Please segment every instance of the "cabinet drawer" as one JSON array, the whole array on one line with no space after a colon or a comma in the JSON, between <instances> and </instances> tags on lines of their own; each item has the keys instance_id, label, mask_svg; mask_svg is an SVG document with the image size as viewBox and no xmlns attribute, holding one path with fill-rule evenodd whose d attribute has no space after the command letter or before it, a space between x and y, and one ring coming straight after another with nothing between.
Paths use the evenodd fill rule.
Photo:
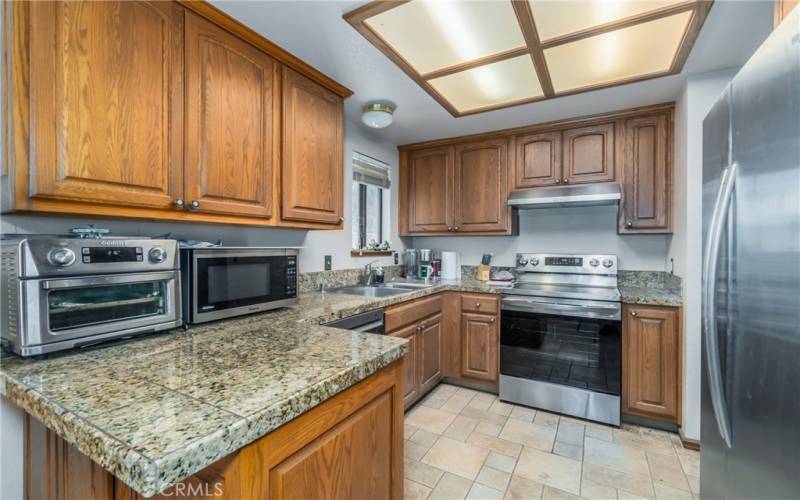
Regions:
<instances>
[{"instance_id":1,"label":"cabinet drawer","mask_svg":"<svg viewBox=\"0 0 800 500\"><path fill-rule=\"evenodd\" d=\"M462 311L474 312L490 314L496 314L499 310L499 301L497 297L488 295L464 293L461 298L461 305Z\"/></svg>"},{"instance_id":2,"label":"cabinet drawer","mask_svg":"<svg viewBox=\"0 0 800 500\"><path fill-rule=\"evenodd\" d=\"M386 332L392 332L396 329L417 321L421 319L432 315L441 311L442 305L442 301L441 294L437 294L385 309L384 326Z\"/></svg>"}]
</instances>

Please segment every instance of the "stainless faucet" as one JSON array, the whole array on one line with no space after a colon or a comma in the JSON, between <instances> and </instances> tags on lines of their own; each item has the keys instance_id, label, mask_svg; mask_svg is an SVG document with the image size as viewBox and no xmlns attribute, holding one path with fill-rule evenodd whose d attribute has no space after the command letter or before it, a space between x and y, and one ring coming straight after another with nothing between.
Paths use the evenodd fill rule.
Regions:
<instances>
[{"instance_id":1,"label":"stainless faucet","mask_svg":"<svg viewBox=\"0 0 800 500\"><path fill-rule=\"evenodd\" d=\"M378 263L378 260L375 260L365 265L362 274L362 281L365 286L372 286L376 275L376 271L372 268L373 264Z\"/></svg>"}]
</instances>

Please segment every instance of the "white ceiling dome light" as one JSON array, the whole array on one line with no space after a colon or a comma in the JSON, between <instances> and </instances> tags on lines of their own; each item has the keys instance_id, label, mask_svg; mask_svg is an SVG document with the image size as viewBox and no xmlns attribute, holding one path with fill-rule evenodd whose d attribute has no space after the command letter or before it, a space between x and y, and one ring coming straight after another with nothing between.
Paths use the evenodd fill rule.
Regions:
<instances>
[{"instance_id":1,"label":"white ceiling dome light","mask_svg":"<svg viewBox=\"0 0 800 500\"><path fill-rule=\"evenodd\" d=\"M387 127L393 123L393 117L394 107L388 104L380 103L369 103L363 107L362 121L367 127L380 129Z\"/></svg>"}]
</instances>

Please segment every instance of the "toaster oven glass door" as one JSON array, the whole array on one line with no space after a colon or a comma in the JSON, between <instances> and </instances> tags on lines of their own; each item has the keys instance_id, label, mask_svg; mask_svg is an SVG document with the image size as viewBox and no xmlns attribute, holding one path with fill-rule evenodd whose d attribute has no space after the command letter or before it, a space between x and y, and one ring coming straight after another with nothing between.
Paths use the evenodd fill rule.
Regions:
<instances>
[{"instance_id":1,"label":"toaster oven glass door","mask_svg":"<svg viewBox=\"0 0 800 500\"><path fill-rule=\"evenodd\" d=\"M286 256L225 256L223 257L197 257L195 271L196 311L200 313L238 308L278 301L295 296L295 284L287 279L287 272L295 273L286 268L292 266Z\"/></svg>"}]
</instances>

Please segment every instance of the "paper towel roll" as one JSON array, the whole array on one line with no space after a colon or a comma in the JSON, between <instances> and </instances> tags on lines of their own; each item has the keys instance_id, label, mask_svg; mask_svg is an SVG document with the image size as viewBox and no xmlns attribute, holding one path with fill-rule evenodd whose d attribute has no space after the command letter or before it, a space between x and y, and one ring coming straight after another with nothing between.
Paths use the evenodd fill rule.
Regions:
<instances>
[{"instance_id":1,"label":"paper towel roll","mask_svg":"<svg viewBox=\"0 0 800 500\"><path fill-rule=\"evenodd\" d=\"M455 280L461 278L460 254L458 252L444 251L441 253L442 271L442 279L449 280Z\"/></svg>"}]
</instances>

